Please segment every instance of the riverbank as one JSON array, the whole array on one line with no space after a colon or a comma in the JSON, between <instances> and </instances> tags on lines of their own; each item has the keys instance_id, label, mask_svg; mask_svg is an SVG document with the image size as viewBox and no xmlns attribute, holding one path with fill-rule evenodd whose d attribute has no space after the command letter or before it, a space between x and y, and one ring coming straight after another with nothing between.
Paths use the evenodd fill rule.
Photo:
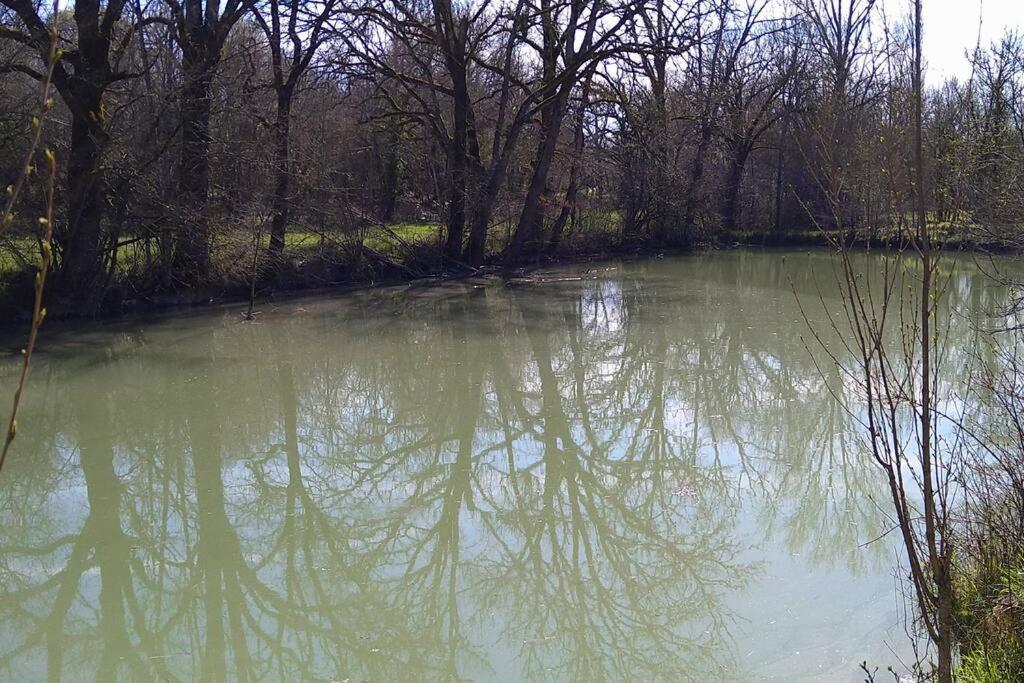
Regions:
<instances>
[{"instance_id":1,"label":"riverbank","mask_svg":"<svg viewBox=\"0 0 1024 683\"><path fill-rule=\"evenodd\" d=\"M52 299L57 295L51 287L49 307L51 317L109 319L129 315L249 301L252 297L257 303L279 298L410 283L426 284L488 274L515 278L535 267L596 261L612 258L645 258L701 251L745 247L756 248L833 247L835 236L818 231L796 231L780 233L735 232L685 245L661 245L623 242L615 231L603 231L596 236L588 232L585 239L566 239L555 252L507 264L499 251L492 254L480 269L443 257L437 227L415 225L386 230L394 239L389 242L380 236L356 242L301 235L288 241L283 259L276 268L261 266L253 288L253 270L243 265L253 261L251 253L232 253L229 261L204 285L176 286L170 278L135 279L128 274L112 278L102 302L92 311L77 310ZM32 292L32 271L24 270L7 279L0 288L0 330L27 322ZM949 238L942 243L946 250L1005 254L1021 252L1019 243L969 238ZM851 243L880 250L903 248L899 238L855 237Z\"/></svg>"},{"instance_id":2,"label":"riverbank","mask_svg":"<svg viewBox=\"0 0 1024 683\"><path fill-rule=\"evenodd\" d=\"M750 247L833 247L837 244L838 234L813 230L777 233L736 232L723 237L723 241ZM1001 239L991 239L968 236L940 237L941 248L946 251L989 253L1002 254L1016 254L1024 251L1024 242ZM877 236L851 235L844 241L853 246L866 247L883 250L904 248L910 245L909 240L899 235Z\"/></svg>"},{"instance_id":3,"label":"riverbank","mask_svg":"<svg viewBox=\"0 0 1024 683\"><path fill-rule=\"evenodd\" d=\"M378 241L367 240L359 244L326 239L313 246L301 243L286 250L283 260L275 267L261 266L253 288L252 269L224 267L207 284L184 287L155 279L142 283L133 282L129 277L115 278L96 310L84 312L68 308L52 300L56 295L51 287L49 304L50 318L68 319L75 318L114 319L122 316L234 303L246 303L252 298L257 304L276 299L327 293L335 294L368 288L406 284L421 285L487 275L497 275L513 278L537 267L611 259L649 258L661 255L678 254L734 246L723 242L705 242L697 245L656 247L642 244L628 244L608 239L586 241L588 245L598 244L596 248L583 248L568 240L555 253L504 263L500 253L493 253L481 267L475 268L445 257L435 232L421 230L415 239L384 246ZM27 322L32 293L32 272L26 269L8 280L0 290L0 329ZM252 261L251 253L237 256L233 263Z\"/></svg>"}]
</instances>

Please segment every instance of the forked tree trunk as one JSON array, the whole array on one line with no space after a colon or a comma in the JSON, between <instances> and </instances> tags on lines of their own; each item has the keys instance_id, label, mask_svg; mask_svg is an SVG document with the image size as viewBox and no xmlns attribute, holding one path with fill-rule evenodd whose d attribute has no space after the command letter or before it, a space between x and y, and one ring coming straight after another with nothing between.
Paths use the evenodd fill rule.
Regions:
<instances>
[{"instance_id":1,"label":"forked tree trunk","mask_svg":"<svg viewBox=\"0 0 1024 683\"><path fill-rule=\"evenodd\" d=\"M470 233L463 257L464 261L469 265L475 268L483 264L485 253L487 236L490 220L501 182L504 177L504 161L497 161L501 168L492 169L491 173L487 174L485 181L477 185L471 206L470 217Z\"/></svg>"},{"instance_id":2,"label":"forked tree trunk","mask_svg":"<svg viewBox=\"0 0 1024 683\"><path fill-rule=\"evenodd\" d=\"M542 113L542 135L535 154L533 172L524 202L523 208L509 248L510 256L513 262L535 248L543 218L542 199L545 193L549 173L554 157L569 91L568 87L562 86Z\"/></svg>"},{"instance_id":3,"label":"forked tree trunk","mask_svg":"<svg viewBox=\"0 0 1024 683\"><path fill-rule=\"evenodd\" d=\"M559 248L566 224L575 211L580 181L580 168L584 145L584 114L582 107L574 131L573 153L569 173L568 183L561 209L552 226L552 232L548 247L549 252L555 252ZM589 84L584 89L584 107L589 93Z\"/></svg>"}]
</instances>

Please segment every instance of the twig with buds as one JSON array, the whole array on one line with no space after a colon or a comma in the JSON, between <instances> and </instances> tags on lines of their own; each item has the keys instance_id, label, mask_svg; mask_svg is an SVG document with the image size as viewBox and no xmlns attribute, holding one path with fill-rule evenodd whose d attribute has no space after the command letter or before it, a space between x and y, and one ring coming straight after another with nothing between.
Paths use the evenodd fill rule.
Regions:
<instances>
[{"instance_id":1,"label":"twig with buds","mask_svg":"<svg viewBox=\"0 0 1024 683\"><path fill-rule=\"evenodd\" d=\"M32 319L27 343L22 352L22 365L17 386L14 393L13 404L0 456L1 470L17 433L17 417L39 331L47 312L43 304L43 293L53 254L52 245L54 210L54 200L57 172L56 156L47 148L44 153L48 171L45 215L38 219L42 229L41 250L34 286L35 290ZM46 73L41 84L41 100L39 113L32 121L34 133L25 161L15 183L7 189L8 196L0 224L0 232L10 227L14 220L13 207L23 187L34 170L33 165L41 139L43 123L53 104L50 95L52 76L60 54L56 21L58 6L54 3L54 22L51 28L51 43Z\"/></svg>"}]
</instances>

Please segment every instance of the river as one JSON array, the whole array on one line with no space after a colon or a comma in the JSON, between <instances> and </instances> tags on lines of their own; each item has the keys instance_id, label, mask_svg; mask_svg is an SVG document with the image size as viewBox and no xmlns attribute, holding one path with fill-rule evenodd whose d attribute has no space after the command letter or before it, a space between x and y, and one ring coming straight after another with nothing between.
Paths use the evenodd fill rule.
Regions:
<instances>
[{"instance_id":1,"label":"river","mask_svg":"<svg viewBox=\"0 0 1024 683\"><path fill-rule=\"evenodd\" d=\"M861 660L883 669L913 660L895 535L875 540L885 531L886 489L836 398L838 372L818 354L796 297L825 344L840 349L822 311L838 304L827 252L740 250L657 259L551 267L508 282L489 277L426 287L395 287L258 305L256 321L242 322L237 305L142 320L45 328L12 454L0 478L0 677L9 680L263 680L316 681L527 680L784 680L861 681ZM996 307L1007 292L969 262L955 268L946 294L958 309L975 313ZM0 366L2 394L13 387L17 358L12 354ZM969 332L961 328L951 347L970 348Z\"/></svg>"}]
</instances>

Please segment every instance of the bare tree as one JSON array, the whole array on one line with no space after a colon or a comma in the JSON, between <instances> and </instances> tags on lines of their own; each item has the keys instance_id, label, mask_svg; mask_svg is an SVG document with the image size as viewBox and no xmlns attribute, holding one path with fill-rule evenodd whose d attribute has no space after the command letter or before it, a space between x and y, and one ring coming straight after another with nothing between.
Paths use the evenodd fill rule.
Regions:
<instances>
[{"instance_id":1,"label":"bare tree","mask_svg":"<svg viewBox=\"0 0 1024 683\"><path fill-rule=\"evenodd\" d=\"M617 34L642 7L639 3L628 2L618 6L600 1L572 0L541 0L536 12L539 42L531 43L538 53L543 79L539 135L522 209L508 248L508 255L515 260L528 251L537 249L543 226L543 202L548 189L548 177L554 158L569 100L578 80L585 80L601 60L623 50Z\"/></svg>"},{"instance_id":2,"label":"bare tree","mask_svg":"<svg viewBox=\"0 0 1024 683\"><path fill-rule=\"evenodd\" d=\"M739 198L744 172L751 154L757 149L765 135L790 112L783 98L788 89L793 87L802 66L800 55L801 46L797 41L787 45L787 37L780 32L786 29L784 25L771 28L749 44L749 49L741 52L738 65L726 86L726 93L723 105L724 130L723 135L729 157L728 167L722 202L722 229L729 235L736 229Z\"/></svg>"},{"instance_id":3,"label":"bare tree","mask_svg":"<svg viewBox=\"0 0 1024 683\"><path fill-rule=\"evenodd\" d=\"M842 293L843 315L829 317L854 359L851 368L821 344L857 391L857 401L845 404L864 432L872 458L886 476L894 514L894 527L902 538L912 589L920 620L937 653L937 681L951 683L953 674L954 619L953 534L951 511L955 503L954 477L957 473L961 422L940 410L938 390L942 329L938 329L941 283L935 244L926 219L923 143L923 99L921 45L921 0L915 0L913 20L912 117L909 123L913 181L905 190L913 205L914 239L907 251L885 259L878 284L865 277L849 243L842 235L830 237L837 251L836 279ZM842 174L833 172L822 179L836 225L842 227ZM940 437L940 425L946 427L947 434Z\"/></svg>"},{"instance_id":4,"label":"bare tree","mask_svg":"<svg viewBox=\"0 0 1024 683\"><path fill-rule=\"evenodd\" d=\"M67 294L70 308L84 307L88 313L98 304L105 286L102 257L107 247L102 223L108 202L105 163L105 156L108 139L105 97L110 86L134 75L121 66L135 27L121 25L127 4L122 0L103 3L98 0L77 0L74 4L74 44L62 48L61 60L53 66L53 85L70 111L71 125L65 185L67 219L56 228L55 235L60 271L58 287ZM28 47L36 53L36 59L46 65L52 42L45 7L28 0L4 0L3 5L15 13L23 27L19 29L4 27L0 37ZM5 69L26 74L39 81L48 80L48 74L23 61L7 64Z\"/></svg>"},{"instance_id":5,"label":"bare tree","mask_svg":"<svg viewBox=\"0 0 1024 683\"><path fill-rule=\"evenodd\" d=\"M181 51L181 66L183 81L181 96L181 152L179 172L179 189L189 220L185 220L175 247L174 261L177 268L200 278L206 277L210 267L209 220L207 206L210 190L210 151L211 91L214 77L223 55L223 49L232 28L252 7L254 0L226 0L222 7L218 0L166 0L171 16L170 23Z\"/></svg>"},{"instance_id":6,"label":"bare tree","mask_svg":"<svg viewBox=\"0 0 1024 683\"><path fill-rule=\"evenodd\" d=\"M297 89L318 51L328 36L327 25L334 16L338 4L337 0L327 0L313 5L297 0L267 0L254 6L253 14L266 36L270 50L274 92L276 96L275 118L273 123L274 149L273 167L275 176L271 205L269 257L275 262L279 261L283 253L290 208L290 189L291 169L290 144L292 103Z\"/></svg>"}]
</instances>

